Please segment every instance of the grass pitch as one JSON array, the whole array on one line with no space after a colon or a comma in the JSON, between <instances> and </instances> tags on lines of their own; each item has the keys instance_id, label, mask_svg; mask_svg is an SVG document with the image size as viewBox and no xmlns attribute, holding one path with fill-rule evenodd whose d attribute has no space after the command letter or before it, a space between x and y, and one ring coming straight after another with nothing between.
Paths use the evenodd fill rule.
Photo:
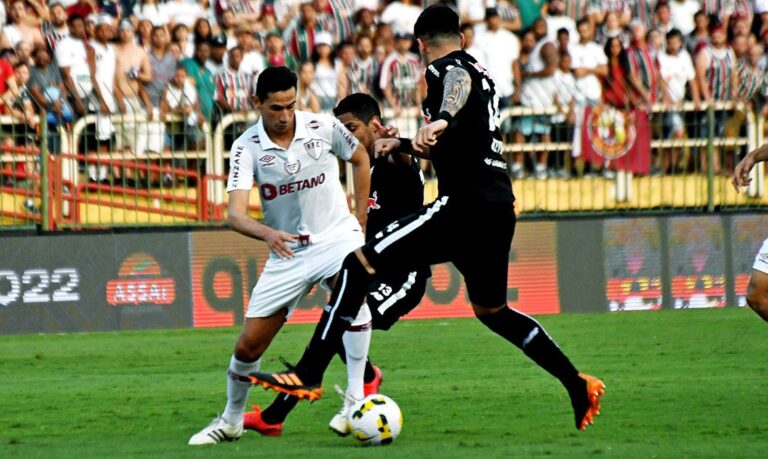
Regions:
<instances>
[{"instance_id":1,"label":"grass pitch","mask_svg":"<svg viewBox=\"0 0 768 459\"><path fill-rule=\"evenodd\" d=\"M382 391L401 405L405 418L402 436L391 446L375 448L358 447L352 439L335 437L326 425L341 403L332 390L333 383L344 384L343 366L335 361L326 378L326 397L312 404L302 403L292 414L281 438L264 438L250 431L238 442L195 448L186 446L187 439L224 408L225 371L237 329L189 330L0 337L0 457L313 457L577 457L590 456L631 457L768 457L765 425L768 395L765 386L768 365L765 360L766 326L750 310L720 310L542 316L540 320L581 370L603 377L608 387L597 423L586 432L575 431L567 395L557 382L475 320L405 321L388 333L375 332L371 355L386 373ZM279 369L278 356L296 360L311 334L310 326L287 326L265 358L263 369ZM259 388L251 391L251 402L266 405L273 397Z\"/></svg>"}]
</instances>

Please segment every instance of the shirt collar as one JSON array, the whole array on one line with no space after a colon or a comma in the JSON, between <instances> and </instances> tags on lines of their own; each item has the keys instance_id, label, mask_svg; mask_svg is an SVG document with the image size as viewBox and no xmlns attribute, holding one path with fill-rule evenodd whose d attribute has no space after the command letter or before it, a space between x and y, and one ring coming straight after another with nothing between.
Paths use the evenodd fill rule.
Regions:
<instances>
[{"instance_id":1,"label":"shirt collar","mask_svg":"<svg viewBox=\"0 0 768 459\"><path fill-rule=\"evenodd\" d=\"M275 149L282 150L286 150L272 141L266 132L263 123L263 118L260 118L257 124L257 131L260 141L263 150ZM294 137L292 143L298 140L308 137L308 133L303 114L297 110L294 115L295 129Z\"/></svg>"}]
</instances>

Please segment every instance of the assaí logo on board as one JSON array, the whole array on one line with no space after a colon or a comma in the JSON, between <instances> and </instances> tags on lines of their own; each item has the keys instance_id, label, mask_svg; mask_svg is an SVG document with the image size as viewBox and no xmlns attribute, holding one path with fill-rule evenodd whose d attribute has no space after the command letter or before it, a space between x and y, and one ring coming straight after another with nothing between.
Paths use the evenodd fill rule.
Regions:
<instances>
[{"instance_id":1,"label":"assa\u00ed logo on board","mask_svg":"<svg viewBox=\"0 0 768 459\"><path fill-rule=\"evenodd\" d=\"M118 274L118 279L108 281L106 287L106 299L109 304L114 306L147 304L162 305L172 304L175 300L175 280L171 277L165 277L160 265L151 255L144 253L134 253L129 256L121 263Z\"/></svg>"}]
</instances>

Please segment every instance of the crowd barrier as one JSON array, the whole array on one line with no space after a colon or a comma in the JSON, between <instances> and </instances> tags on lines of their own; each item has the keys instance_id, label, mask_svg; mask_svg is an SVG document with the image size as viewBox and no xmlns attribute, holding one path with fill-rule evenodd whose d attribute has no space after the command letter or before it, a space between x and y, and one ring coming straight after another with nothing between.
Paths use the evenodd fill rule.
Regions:
<instances>
[{"instance_id":1,"label":"crowd barrier","mask_svg":"<svg viewBox=\"0 0 768 459\"><path fill-rule=\"evenodd\" d=\"M78 232L30 237L14 232L0 233L0 334L189 327L216 327L242 324L244 307L269 255L266 244L223 229L172 230L112 233ZM562 312L612 312L696 308L743 307L753 259L766 235L765 218L759 214L720 214L711 215L620 218L595 218L522 221L518 226L509 259L508 304L529 314L554 314ZM435 265L423 301L407 318L411 319L465 317L473 315L460 274L452 264ZM314 288L291 317L291 323L316 322L328 298L325 291Z\"/></svg>"},{"instance_id":2,"label":"crowd barrier","mask_svg":"<svg viewBox=\"0 0 768 459\"><path fill-rule=\"evenodd\" d=\"M510 171L521 217L583 215L651 211L711 212L721 209L764 209L768 203L763 166L753 169L753 181L744 194L737 194L730 185L729 171L745 153L765 141L765 120L749 109L731 104L718 104L704 109L689 103L675 107L656 105L648 112L611 112L594 110L579 123L553 122L553 117L563 118L558 109L534 110L516 106L502 111L500 121L503 137L503 152L510 165L519 160L528 175L519 176ZM6 142L0 146L0 229L40 228L44 231L125 226L168 225L182 226L223 224L226 218L226 184L230 146L233 139L258 119L255 111L247 114L218 114L213 122L192 126L177 115L160 120L156 112L151 120L139 113L108 116L87 115L73 124L49 129L44 116L34 129L28 123L5 116L0 119ZM418 108L404 109L397 118L391 110L384 110L384 122L397 125L404 136L413 135L423 122ZM685 124L680 136L667 136L665 121L669 113L678 113ZM549 127L549 135L520 136L519 131L542 122ZM427 177L426 198L431 201L437 192L428 161L422 164ZM250 212L256 217L260 216L258 189L253 188ZM544 161L547 179L535 178L534 167ZM654 170L668 160L672 163L662 174ZM353 192L352 183L346 183L348 194Z\"/></svg>"}]
</instances>

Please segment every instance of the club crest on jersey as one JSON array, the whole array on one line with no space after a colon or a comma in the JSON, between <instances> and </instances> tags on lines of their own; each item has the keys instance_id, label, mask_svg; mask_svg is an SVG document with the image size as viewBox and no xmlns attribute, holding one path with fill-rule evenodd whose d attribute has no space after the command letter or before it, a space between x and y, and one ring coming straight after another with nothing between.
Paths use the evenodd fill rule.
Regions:
<instances>
[{"instance_id":1,"label":"club crest on jersey","mask_svg":"<svg viewBox=\"0 0 768 459\"><path fill-rule=\"evenodd\" d=\"M322 154L323 148L323 144L322 140L316 139L312 139L304 143L304 147L307 154L314 159L318 160Z\"/></svg>"},{"instance_id":2,"label":"club crest on jersey","mask_svg":"<svg viewBox=\"0 0 768 459\"><path fill-rule=\"evenodd\" d=\"M284 164L284 170L290 175L296 175L301 169L301 161L297 160L293 162L288 162Z\"/></svg>"},{"instance_id":3,"label":"club crest on jersey","mask_svg":"<svg viewBox=\"0 0 768 459\"><path fill-rule=\"evenodd\" d=\"M265 167L274 165L276 157L271 155L265 155L259 158L259 162Z\"/></svg>"},{"instance_id":4,"label":"club crest on jersey","mask_svg":"<svg viewBox=\"0 0 768 459\"><path fill-rule=\"evenodd\" d=\"M377 210L381 208L377 201L378 200L377 191L374 191L371 197L368 198L368 212L370 212L370 210Z\"/></svg>"}]
</instances>

